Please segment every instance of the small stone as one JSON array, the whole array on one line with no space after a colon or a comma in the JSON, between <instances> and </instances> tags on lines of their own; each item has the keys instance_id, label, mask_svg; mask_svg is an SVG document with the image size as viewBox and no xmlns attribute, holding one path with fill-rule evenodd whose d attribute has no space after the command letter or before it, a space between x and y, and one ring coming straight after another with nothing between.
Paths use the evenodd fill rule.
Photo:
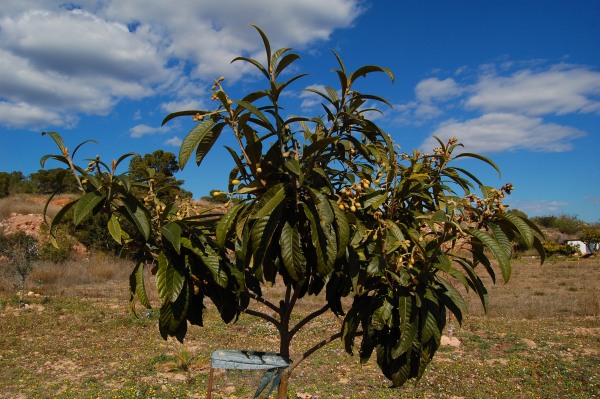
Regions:
<instances>
[{"instance_id":1,"label":"small stone","mask_svg":"<svg viewBox=\"0 0 600 399\"><path fill-rule=\"evenodd\" d=\"M441 340L441 346L450 346L455 348L459 348L461 346L461 342L458 338L454 337L451 338L445 335L442 335Z\"/></svg>"}]
</instances>

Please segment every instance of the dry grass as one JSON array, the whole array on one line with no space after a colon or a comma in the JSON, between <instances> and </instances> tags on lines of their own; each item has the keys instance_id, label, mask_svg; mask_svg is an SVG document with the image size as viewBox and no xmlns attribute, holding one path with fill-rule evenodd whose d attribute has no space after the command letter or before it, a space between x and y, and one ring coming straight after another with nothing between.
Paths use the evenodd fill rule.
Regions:
<instances>
[{"instance_id":1,"label":"dry grass","mask_svg":"<svg viewBox=\"0 0 600 399\"><path fill-rule=\"evenodd\" d=\"M44 207L48 196L44 196L27 194L16 194L4 198L0 198L0 221L8 219L13 213L25 215L32 214L43 214ZM48 215L51 219L72 196L68 195L56 195L48 208Z\"/></svg>"},{"instance_id":2,"label":"dry grass","mask_svg":"<svg viewBox=\"0 0 600 399\"><path fill-rule=\"evenodd\" d=\"M88 261L37 265L30 289L44 295L27 299L31 307L18 310L13 292L0 293L0 325L4 326L0 339L0 398L164 398L205 398L208 378L204 361L214 349L248 349L277 351L277 330L244 314L235 325L224 325L211 305L206 311L204 328L191 327L184 347L172 341L162 341L157 330L158 310L152 310L139 319L132 316L127 305L127 277L132 266L129 262L93 255ZM444 398L498 398L515 399L538 398L598 398L600 383L600 318L598 311L598 294L600 286L600 264L596 258L579 262L549 262L542 266L530 260L517 260L511 282L490 287L490 310L483 316L476 299L469 295L471 312L461 328L455 328L454 335L463 343L459 349L442 347L419 385L410 384L398 390L390 390L373 361L361 366L356 357L348 357L339 341L328 345L297 368L291 382L294 398L401 398L405 399ZM217 371L213 398L250 398L261 376L255 373ZM307 325L294 344L293 353L300 353L317 340L339 329L339 320L330 314ZM320 302L314 298L299 307L300 313L307 313ZM267 289L265 295L275 302L281 294L278 287ZM182 358L198 360L198 365L186 360L185 367L174 367Z\"/></svg>"},{"instance_id":3,"label":"dry grass","mask_svg":"<svg viewBox=\"0 0 600 399\"><path fill-rule=\"evenodd\" d=\"M508 283L503 283L499 272L497 272L498 280L495 286L489 277L484 278L490 297L488 313L491 316L499 316L533 318L558 317L569 315L574 316L600 316L600 258L590 258L577 261L559 260L550 260L541 266L539 260L529 259L519 259L514 262L512 275ZM483 310L478 297L474 295L468 295L468 303L471 314L483 315Z\"/></svg>"}]
</instances>

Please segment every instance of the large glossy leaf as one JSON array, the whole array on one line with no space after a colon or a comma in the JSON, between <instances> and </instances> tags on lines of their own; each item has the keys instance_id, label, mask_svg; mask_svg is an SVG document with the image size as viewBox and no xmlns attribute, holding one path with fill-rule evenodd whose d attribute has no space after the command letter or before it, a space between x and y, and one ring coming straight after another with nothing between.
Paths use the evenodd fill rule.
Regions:
<instances>
[{"instance_id":1,"label":"large glossy leaf","mask_svg":"<svg viewBox=\"0 0 600 399\"><path fill-rule=\"evenodd\" d=\"M359 68L350 75L349 79L351 85L360 77L365 77L369 74L375 72L381 72L386 73L393 83L395 78L393 72L388 68L378 66L374 65L367 65Z\"/></svg>"},{"instance_id":2,"label":"large glossy leaf","mask_svg":"<svg viewBox=\"0 0 600 399\"><path fill-rule=\"evenodd\" d=\"M354 339L360 322L358 315L358 310L353 306L348 312L344 319L342 326L342 336L341 338L344 343L345 349L348 354L353 354Z\"/></svg>"},{"instance_id":3,"label":"large glossy leaf","mask_svg":"<svg viewBox=\"0 0 600 399\"><path fill-rule=\"evenodd\" d=\"M158 266L156 277L158 293L161 300L161 304L164 305L176 301L185 283L185 278L178 269L167 257L164 253L160 253L157 260Z\"/></svg>"},{"instance_id":4,"label":"large glossy leaf","mask_svg":"<svg viewBox=\"0 0 600 399\"><path fill-rule=\"evenodd\" d=\"M291 278L295 281L299 281L305 278L304 273L305 260L303 254L301 244L300 235L297 229L288 222L285 222L281 231L280 244L283 263Z\"/></svg>"},{"instance_id":5,"label":"large glossy leaf","mask_svg":"<svg viewBox=\"0 0 600 399\"><path fill-rule=\"evenodd\" d=\"M277 67L275 70L275 76L277 76L286 68L295 61L300 58L300 56L294 53L289 53L291 54L287 54L278 62Z\"/></svg>"},{"instance_id":6,"label":"large glossy leaf","mask_svg":"<svg viewBox=\"0 0 600 399\"><path fill-rule=\"evenodd\" d=\"M285 197L285 186L283 183L279 183L268 190L260 199L260 200L256 206L257 209L253 216L254 219L260 219L272 213L275 208L282 202Z\"/></svg>"},{"instance_id":7,"label":"large glossy leaf","mask_svg":"<svg viewBox=\"0 0 600 399\"><path fill-rule=\"evenodd\" d=\"M222 247L224 246L228 235L240 211L244 208L246 204L241 202L234 206L229 209L226 214L222 216L217 225L216 232L216 241L218 246Z\"/></svg>"},{"instance_id":8,"label":"large glossy leaf","mask_svg":"<svg viewBox=\"0 0 600 399\"><path fill-rule=\"evenodd\" d=\"M259 118L265 125L270 126L270 122L268 118L255 106L253 104L246 101L240 100L236 100L233 102L237 104L241 107L247 110Z\"/></svg>"},{"instance_id":9,"label":"large glossy leaf","mask_svg":"<svg viewBox=\"0 0 600 399\"><path fill-rule=\"evenodd\" d=\"M398 299L398 311L400 318L400 338L392 350L392 357L397 358L408 351L413 345L417 338L418 328L418 321L416 317L416 310L413 297L409 296L400 296Z\"/></svg>"},{"instance_id":10,"label":"large glossy leaf","mask_svg":"<svg viewBox=\"0 0 600 399\"><path fill-rule=\"evenodd\" d=\"M281 218L281 210L273 212L269 215L254 221L250 235L252 244L253 266L256 270L260 270L267 281L274 283L276 276L274 265L275 258L277 255L277 247L278 241L275 236L279 229L278 225L284 221Z\"/></svg>"},{"instance_id":11,"label":"large glossy leaf","mask_svg":"<svg viewBox=\"0 0 600 399\"><path fill-rule=\"evenodd\" d=\"M109 232L113 238L118 244L122 244L122 231L119 220L115 214L112 214L109 220L107 225Z\"/></svg>"},{"instance_id":12,"label":"large glossy leaf","mask_svg":"<svg viewBox=\"0 0 600 399\"><path fill-rule=\"evenodd\" d=\"M489 222L488 226L493 233L495 240L500 243L502 247L506 253L509 259L512 255L512 243L499 225L495 223Z\"/></svg>"},{"instance_id":13,"label":"large glossy leaf","mask_svg":"<svg viewBox=\"0 0 600 399\"><path fill-rule=\"evenodd\" d=\"M388 193L386 192L375 191L368 194L362 197L361 196L362 203L363 208L371 207L372 209L376 209L385 202L388 197Z\"/></svg>"},{"instance_id":14,"label":"large glossy leaf","mask_svg":"<svg viewBox=\"0 0 600 399\"><path fill-rule=\"evenodd\" d=\"M209 111L201 110L187 110L183 111L180 111L171 113L164 118L161 124L161 126L163 126L171 120L178 117L185 116L195 116L198 114L202 115L210 113Z\"/></svg>"},{"instance_id":15,"label":"large glossy leaf","mask_svg":"<svg viewBox=\"0 0 600 399\"><path fill-rule=\"evenodd\" d=\"M527 222L517 215L509 212L501 214L501 217L510 222L516 228L526 244L530 249L533 245L534 239L534 232L530 227Z\"/></svg>"},{"instance_id":16,"label":"large glossy leaf","mask_svg":"<svg viewBox=\"0 0 600 399\"><path fill-rule=\"evenodd\" d=\"M75 206L73 216L73 221L75 225L78 225L84 220L91 216L97 206L105 200L105 196L97 192L93 191L87 193L78 200Z\"/></svg>"},{"instance_id":17,"label":"large glossy leaf","mask_svg":"<svg viewBox=\"0 0 600 399\"><path fill-rule=\"evenodd\" d=\"M333 269L333 264L335 260L335 254L337 251L337 244L331 236L329 241L326 229L330 229L330 226L323 226L320 222L318 211L314 208L309 207L306 203L302 203L304 214L309 221L310 225L310 230L312 245L314 247L317 263L317 267L318 275L322 277L328 275ZM335 247L331 248L332 244Z\"/></svg>"},{"instance_id":18,"label":"large glossy leaf","mask_svg":"<svg viewBox=\"0 0 600 399\"><path fill-rule=\"evenodd\" d=\"M203 146L206 150L204 153L208 152L218 137L219 136L212 133L212 129L215 124L214 120L209 118L196 125L188 134L184 139L181 145L179 153L179 164L181 169L184 168L192 154L199 146Z\"/></svg>"},{"instance_id":19,"label":"large glossy leaf","mask_svg":"<svg viewBox=\"0 0 600 399\"><path fill-rule=\"evenodd\" d=\"M134 223L138 230L146 240L150 237L151 231L151 226L149 217L147 211L144 207L138 200L133 197L126 197L122 199L126 212L127 216L129 216L130 220Z\"/></svg>"},{"instance_id":20,"label":"large glossy leaf","mask_svg":"<svg viewBox=\"0 0 600 399\"><path fill-rule=\"evenodd\" d=\"M462 317L467 311L467 307L463 297L457 289L448 281L438 276L437 277L438 281L441 282L445 289L445 292L440 297L443 301L446 306L450 309L455 316L460 325L462 322Z\"/></svg>"},{"instance_id":21,"label":"large glossy leaf","mask_svg":"<svg viewBox=\"0 0 600 399\"><path fill-rule=\"evenodd\" d=\"M468 232L482 242L485 246L491 250L494 256L497 260L501 270L504 281L507 283L510 277L511 271L510 259L501 244L493 238L484 232L480 230L476 229L469 229Z\"/></svg>"},{"instance_id":22,"label":"large glossy leaf","mask_svg":"<svg viewBox=\"0 0 600 399\"><path fill-rule=\"evenodd\" d=\"M54 217L50 225L50 233L53 238L54 236L55 238L58 227L68 211L76 205L79 199L75 199L70 202L64 205L58 212Z\"/></svg>"},{"instance_id":23,"label":"large glossy leaf","mask_svg":"<svg viewBox=\"0 0 600 399\"><path fill-rule=\"evenodd\" d=\"M468 157L477 159L482 161L488 164L494 168L498 173L500 176L501 172L498 166L490 159L479 154L463 152L455 156L454 159L456 159L464 157Z\"/></svg>"},{"instance_id":24,"label":"large glossy leaf","mask_svg":"<svg viewBox=\"0 0 600 399\"><path fill-rule=\"evenodd\" d=\"M137 297L141 304L150 310L151 306L147 296L146 291L144 280L144 262L139 262L134 268L129 278L131 298L130 301L133 302L135 296Z\"/></svg>"},{"instance_id":25,"label":"large glossy leaf","mask_svg":"<svg viewBox=\"0 0 600 399\"><path fill-rule=\"evenodd\" d=\"M229 278L219 255L213 249L206 245L200 245L197 239L193 241L185 237L181 237L181 245L191 251L200 258L202 263L209 272L215 282L222 287L227 287Z\"/></svg>"},{"instance_id":26,"label":"large glossy leaf","mask_svg":"<svg viewBox=\"0 0 600 399\"><path fill-rule=\"evenodd\" d=\"M162 227L162 233L163 237L167 239L171 244L178 254L180 253L181 243L181 238L182 230L178 223L174 222L170 222Z\"/></svg>"}]
</instances>

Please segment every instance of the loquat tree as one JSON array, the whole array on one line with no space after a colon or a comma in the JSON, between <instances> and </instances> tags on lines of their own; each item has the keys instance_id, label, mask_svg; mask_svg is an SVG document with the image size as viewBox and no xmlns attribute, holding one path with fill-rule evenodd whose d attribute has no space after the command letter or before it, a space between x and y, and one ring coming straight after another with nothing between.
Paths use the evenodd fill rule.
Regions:
<instances>
[{"instance_id":1,"label":"loquat tree","mask_svg":"<svg viewBox=\"0 0 600 399\"><path fill-rule=\"evenodd\" d=\"M354 89L357 81L377 72L395 80L391 70L370 64L349 72L336 52L338 88L308 89L323 100L323 116L289 116L279 103L283 93L306 74L283 79L299 56L286 47L273 52L265 32L255 27L264 42L266 65L245 56L234 59L254 66L266 80L265 88L236 99L229 96L222 77L214 82L212 100L217 104L214 109L181 111L167 115L163 124L180 117L189 117L198 122L181 143L179 166L184 168L192 158L199 167L221 135L233 134L238 148L226 147L232 158L228 192L232 202L223 216L195 210L189 203L164 202L153 193L152 183L146 186L148 194L143 201L132 194L133 182L127 174L116 175L117 166L132 154L127 154L108 165L97 158L87 170L76 165L58 133L48 133L62 153L43 157L42 164L50 158L64 163L81 183L82 195L65 206L52 222L52 232L70 208L76 224L99 212L108 216L107 229L118 243L141 255L130 277L132 299L149 306L143 275L144 261L155 262L156 286L161 301L159 329L163 337L173 336L183 341L189 324L201 326L205 301L211 300L225 323L235 322L242 312L273 324L279 333L279 354L291 362L278 381L278 398L286 398L289 378L296 367L313 352L339 338L349 354L356 351L363 363L374 354L383 374L399 387L411 378L420 378L439 347L448 312L460 322L467 308L456 283L477 293L485 307L488 293L480 277L481 271L496 279L496 269L505 282L510 278L512 242L518 238L543 255L539 229L528 220L506 210L501 200L513 189L509 183L498 190L484 185L473 173L456 165L460 158L475 158L497 170L496 164L481 155L465 152L455 139L440 143L432 153L401 153L396 143L368 115L377 111L365 107L367 103L391 104L379 96ZM290 353L291 343L307 324L329 311L341 319L341 327L301 354ZM323 305L295 323L294 312L300 300L323 293ZM284 298L276 304L263 295L262 287L281 284L285 290Z\"/></svg>"}]
</instances>

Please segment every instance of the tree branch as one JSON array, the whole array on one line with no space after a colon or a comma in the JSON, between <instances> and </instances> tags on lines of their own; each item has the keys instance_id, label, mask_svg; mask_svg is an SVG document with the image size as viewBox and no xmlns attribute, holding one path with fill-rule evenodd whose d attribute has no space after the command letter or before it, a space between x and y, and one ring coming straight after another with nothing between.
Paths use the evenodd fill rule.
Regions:
<instances>
[{"instance_id":1,"label":"tree branch","mask_svg":"<svg viewBox=\"0 0 600 399\"><path fill-rule=\"evenodd\" d=\"M250 298L265 305L275 312L279 313L279 309L276 305L257 295L252 293L249 293Z\"/></svg>"},{"instance_id":2,"label":"tree branch","mask_svg":"<svg viewBox=\"0 0 600 399\"><path fill-rule=\"evenodd\" d=\"M315 311L307 316L295 325L290 331L290 339L305 325L312 320L317 317L324 313L328 310L330 309L329 304L325 304L322 308Z\"/></svg>"},{"instance_id":3,"label":"tree branch","mask_svg":"<svg viewBox=\"0 0 600 399\"><path fill-rule=\"evenodd\" d=\"M260 318L271 323L272 323L278 330L280 326L280 322L274 318L262 312L246 308L244 311L246 314Z\"/></svg>"},{"instance_id":4,"label":"tree branch","mask_svg":"<svg viewBox=\"0 0 600 399\"><path fill-rule=\"evenodd\" d=\"M299 357L292 364L289 368L290 375L294 369L304 360L315 352L328 344L334 340L343 336L341 331L334 334L328 338L321 341L309 349L305 352ZM362 336L363 332L361 331L357 331L354 336Z\"/></svg>"}]
</instances>

